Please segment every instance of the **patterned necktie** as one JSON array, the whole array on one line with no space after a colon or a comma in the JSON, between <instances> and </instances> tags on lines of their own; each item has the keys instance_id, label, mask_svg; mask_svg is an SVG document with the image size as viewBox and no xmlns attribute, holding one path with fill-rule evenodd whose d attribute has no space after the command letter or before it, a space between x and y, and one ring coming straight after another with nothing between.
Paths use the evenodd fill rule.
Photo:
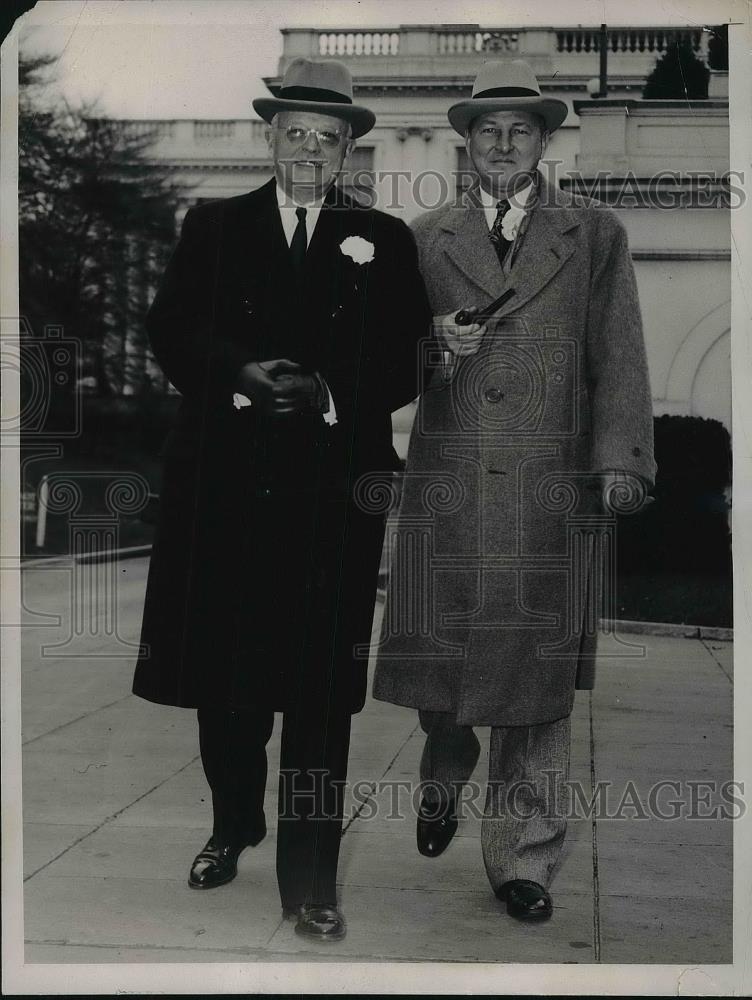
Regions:
<instances>
[{"instance_id":1,"label":"patterned necktie","mask_svg":"<svg viewBox=\"0 0 752 1000\"><path fill-rule=\"evenodd\" d=\"M290 247L292 263L296 275L300 274L302 270L307 248L306 208L302 207L297 207L296 212L298 222L291 241Z\"/></svg>"},{"instance_id":2,"label":"patterned necktie","mask_svg":"<svg viewBox=\"0 0 752 1000\"><path fill-rule=\"evenodd\" d=\"M505 216L510 207L509 201L504 200L497 202L497 212L495 220L489 233L489 237L495 249L500 264L503 264L505 256L512 243L503 236L502 229L502 223Z\"/></svg>"}]
</instances>

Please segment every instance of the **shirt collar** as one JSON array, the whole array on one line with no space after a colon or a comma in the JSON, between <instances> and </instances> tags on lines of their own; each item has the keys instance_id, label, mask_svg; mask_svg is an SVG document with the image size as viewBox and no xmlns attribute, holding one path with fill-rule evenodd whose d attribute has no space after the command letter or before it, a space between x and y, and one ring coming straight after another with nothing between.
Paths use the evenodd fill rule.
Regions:
<instances>
[{"instance_id":1,"label":"shirt collar","mask_svg":"<svg viewBox=\"0 0 752 1000\"><path fill-rule=\"evenodd\" d=\"M324 198L312 202L304 203L296 203L278 184L275 186L278 208L293 211L299 207L303 207L310 213L318 213L323 203Z\"/></svg>"},{"instance_id":2,"label":"shirt collar","mask_svg":"<svg viewBox=\"0 0 752 1000\"><path fill-rule=\"evenodd\" d=\"M497 206L499 199L490 194L480 187L480 197L486 217L489 229L492 228L496 218ZM524 209L534 189L533 179L508 200L512 206L522 209Z\"/></svg>"},{"instance_id":3,"label":"shirt collar","mask_svg":"<svg viewBox=\"0 0 752 1000\"><path fill-rule=\"evenodd\" d=\"M308 245L310 244L320 213L324 198L302 205L297 205L284 191L277 183L276 188L276 196L282 225L288 245L290 245L298 223L295 209L302 207L306 209L305 224Z\"/></svg>"}]
</instances>

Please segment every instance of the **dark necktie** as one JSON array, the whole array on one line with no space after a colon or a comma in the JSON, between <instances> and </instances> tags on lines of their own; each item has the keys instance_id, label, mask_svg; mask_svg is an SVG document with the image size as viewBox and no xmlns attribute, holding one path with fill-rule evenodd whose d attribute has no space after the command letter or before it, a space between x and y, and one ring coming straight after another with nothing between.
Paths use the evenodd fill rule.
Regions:
<instances>
[{"instance_id":1,"label":"dark necktie","mask_svg":"<svg viewBox=\"0 0 752 1000\"><path fill-rule=\"evenodd\" d=\"M502 231L502 223L505 216L510 207L509 201L499 201L497 204L497 212L495 220L489 234L490 239L496 252L500 264L503 264L505 256L512 243L503 236Z\"/></svg>"},{"instance_id":2,"label":"dark necktie","mask_svg":"<svg viewBox=\"0 0 752 1000\"><path fill-rule=\"evenodd\" d=\"M307 249L306 208L302 207L297 207L296 214L298 221L290 244L291 256L294 270L297 276L301 273L303 266Z\"/></svg>"}]
</instances>

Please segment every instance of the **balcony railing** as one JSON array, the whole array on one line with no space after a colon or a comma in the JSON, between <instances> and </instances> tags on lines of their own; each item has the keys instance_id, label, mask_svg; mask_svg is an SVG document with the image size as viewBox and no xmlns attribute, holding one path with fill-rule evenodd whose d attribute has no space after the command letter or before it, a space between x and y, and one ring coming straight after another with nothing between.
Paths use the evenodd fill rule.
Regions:
<instances>
[{"instance_id":1,"label":"balcony railing","mask_svg":"<svg viewBox=\"0 0 752 1000\"><path fill-rule=\"evenodd\" d=\"M138 138L151 147L152 154L159 158L176 161L198 159L202 162L244 160L254 161L267 160L268 154L265 133L268 126L265 121L252 119L177 119L173 120L130 120L117 123L129 136Z\"/></svg>"},{"instance_id":2,"label":"balcony railing","mask_svg":"<svg viewBox=\"0 0 752 1000\"><path fill-rule=\"evenodd\" d=\"M175 138L176 122L169 120L128 120L123 126L130 137L149 138L155 141L162 139L170 139Z\"/></svg>"},{"instance_id":3,"label":"balcony railing","mask_svg":"<svg viewBox=\"0 0 752 1000\"><path fill-rule=\"evenodd\" d=\"M704 43L705 33L700 29L619 29L607 29L608 49L615 53L644 53L662 55L672 43L688 44L696 54L703 54L705 47ZM557 51L563 53L598 52L600 47L600 32L596 30L578 30L556 31Z\"/></svg>"},{"instance_id":4,"label":"balcony railing","mask_svg":"<svg viewBox=\"0 0 752 1000\"><path fill-rule=\"evenodd\" d=\"M439 55L468 54L473 54L482 52L513 53L519 52L519 33L506 31L484 31L460 32L451 30L437 32L438 51Z\"/></svg>"},{"instance_id":5,"label":"balcony railing","mask_svg":"<svg viewBox=\"0 0 752 1000\"><path fill-rule=\"evenodd\" d=\"M414 57L472 57L485 53L526 57L566 57L598 52L600 43L599 32L596 28L523 28L519 27L495 28L477 25L440 24L403 26L387 29L341 29L337 31L325 31L309 28L284 29L284 59L298 56L390 60L408 60ZM658 26L644 28L608 27L607 32L609 52L618 56L652 58L662 55L673 41L687 42L696 54L705 57L707 50L708 33L700 28L679 28Z\"/></svg>"},{"instance_id":6,"label":"balcony railing","mask_svg":"<svg viewBox=\"0 0 752 1000\"><path fill-rule=\"evenodd\" d=\"M204 121L196 120L194 123L194 139L198 142L211 142L221 140L232 140L235 136L235 121L229 120L208 120Z\"/></svg>"},{"instance_id":7,"label":"balcony railing","mask_svg":"<svg viewBox=\"0 0 752 1000\"><path fill-rule=\"evenodd\" d=\"M402 54L400 44L402 32L383 32L369 31L349 32L321 32L318 37L320 56L396 56ZM435 46L431 47L439 54L470 54L486 51L517 51L519 32L497 31L478 31L438 30L433 31Z\"/></svg>"},{"instance_id":8,"label":"balcony railing","mask_svg":"<svg viewBox=\"0 0 752 1000\"><path fill-rule=\"evenodd\" d=\"M319 34L319 55L324 56L374 56L397 55L399 51L400 36L398 32L359 31L355 32L328 32Z\"/></svg>"}]
</instances>

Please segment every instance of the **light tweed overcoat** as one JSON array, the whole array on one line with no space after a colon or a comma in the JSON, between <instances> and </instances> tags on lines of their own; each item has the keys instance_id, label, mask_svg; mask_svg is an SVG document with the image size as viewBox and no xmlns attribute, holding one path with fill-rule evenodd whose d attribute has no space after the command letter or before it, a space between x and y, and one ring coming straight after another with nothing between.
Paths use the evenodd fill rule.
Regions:
<instances>
[{"instance_id":1,"label":"light tweed overcoat","mask_svg":"<svg viewBox=\"0 0 752 1000\"><path fill-rule=\"evenodd\" d=\"M479 352L449 366L438 347L430 349L434 372L422 394L410 442L399 517L392 539L392 564L373 690L375 698L420 709L456 712L459 724L508 726L539 724L567 716L572 710L575 687L593 687L595 640L604 597L613 597L613 518L602 510L599 472L619 470L637 487L654 482L651 394L636 285L624 227L611 210L543 184L509 272L503 274L490 241L484 211L474 198L424 214L414 225L421 267L434 315L492 302L508 287L516 292L489 327Z\"/></svg>"}]
</instances>

